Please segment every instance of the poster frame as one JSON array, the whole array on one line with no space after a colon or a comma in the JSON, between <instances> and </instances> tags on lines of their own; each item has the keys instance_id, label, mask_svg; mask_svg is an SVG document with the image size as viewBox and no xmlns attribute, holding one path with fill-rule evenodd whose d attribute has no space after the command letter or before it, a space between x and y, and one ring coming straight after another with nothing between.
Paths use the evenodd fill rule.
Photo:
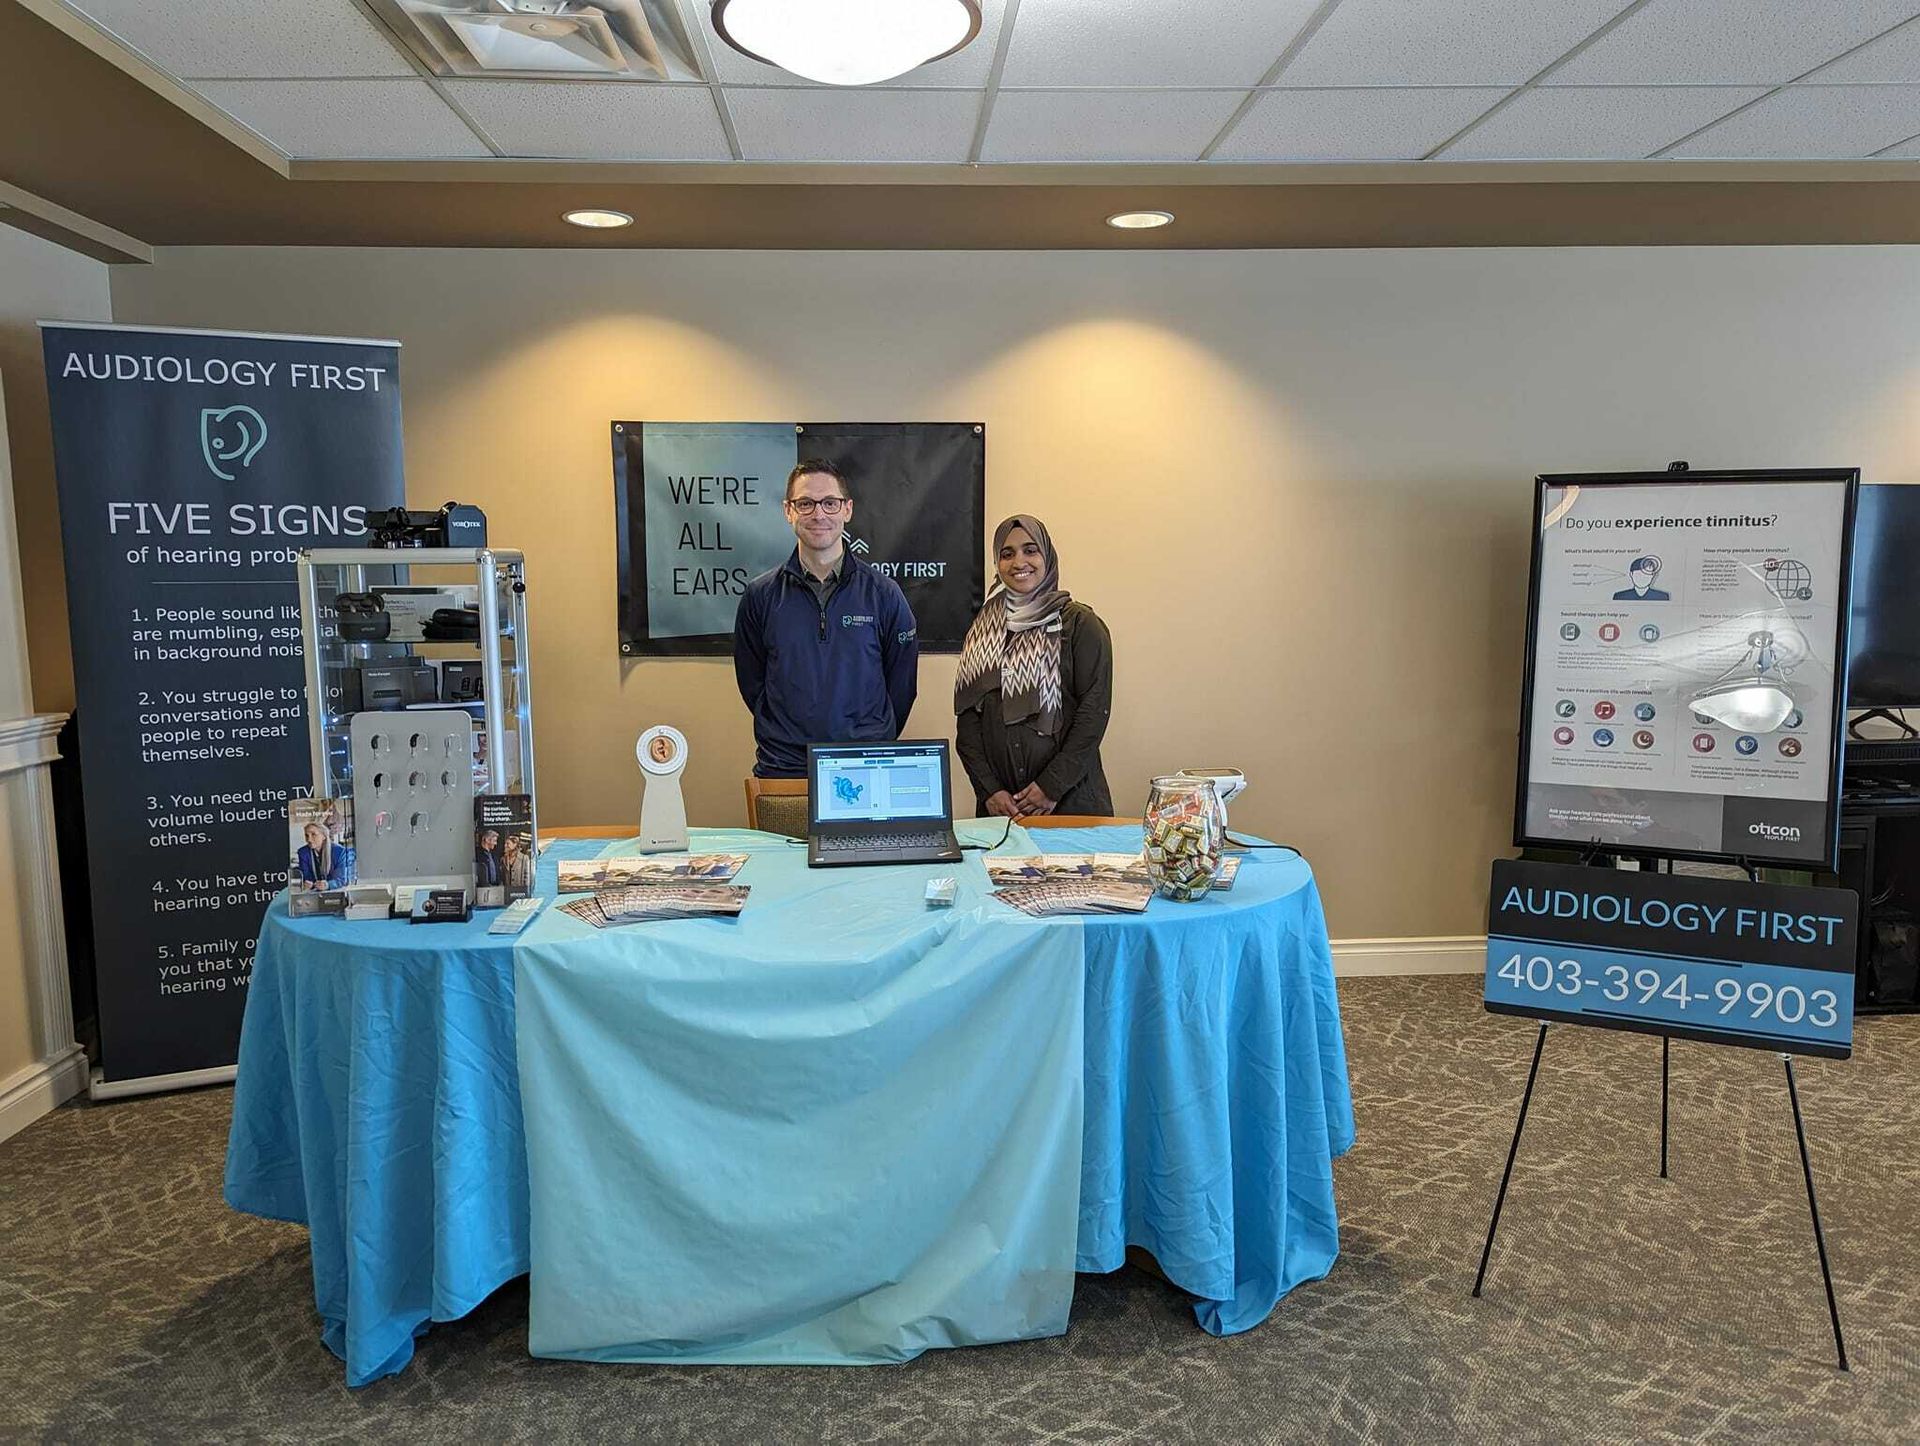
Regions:
<instances>
[{"instance_id":1,"label":"poster frame","mask_svg":"<svg viewBox=\"0 0 1920 1446\"><path fill-rule=\"evenodd\" d=\"M1580 851L1581 846L1566 839L1530 836L1526 824L1537 664L1536 651L1543 558L1541 518L1549 488L1661 485L1746 485L1827 483L1845 486L1833 659L1834 680L1822 853L1818 858L1773 855L1762 851L1737 853L1638 847L1629 844L1591 843L1585 847L1620 858L1677 859L1833 873L1838 863L1840 823L1839 788L1844 756L1851 615L1852 560L1860 475L1859 468L1722 469L1695 471L1678 464L1675 468L1647 471L1537 474L1530 517L1530 559L1524 642L1512 842L1517 847Z\"/></svg>"}]
</instances>

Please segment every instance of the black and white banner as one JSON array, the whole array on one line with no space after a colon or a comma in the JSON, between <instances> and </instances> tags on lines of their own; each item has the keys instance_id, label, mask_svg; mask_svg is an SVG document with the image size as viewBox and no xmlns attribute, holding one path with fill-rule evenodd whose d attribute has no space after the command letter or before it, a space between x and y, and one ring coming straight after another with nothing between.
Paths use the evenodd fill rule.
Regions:
<instances>
[{"instance_id":1,"label":"black and white banner","mask_svg":"<svg viewBox=\"0 0 1920 1446\"><path fill-rule=\"evenodd\" d=\"M233 1064L255 940L264 908L286 880L286 800L310 785L295 564L299 549L352 543L364 534L366 513L404 503L398 343L42 323L54 436L77 705L104 1075L113 1083L216 1069Z\"/></svg>"},{"instance_id":2,"label":"black and white banner","mask_svg":"<svg viewBox=\"0 0 1920 1446\"><path fill-rule=\"evenodd\" d=\"M795 537L783 509L786 475L801 458L830 460L846 475L855 504L846 543L854 553L900 584L916 617L922 651L957 651L983 599L984 427L970 423L644 423L614 422L612 436L619 542L620 638L622 655L728 654L738 597L752 578L781 564L795 549Z\"/></svg>"}]
</instances>

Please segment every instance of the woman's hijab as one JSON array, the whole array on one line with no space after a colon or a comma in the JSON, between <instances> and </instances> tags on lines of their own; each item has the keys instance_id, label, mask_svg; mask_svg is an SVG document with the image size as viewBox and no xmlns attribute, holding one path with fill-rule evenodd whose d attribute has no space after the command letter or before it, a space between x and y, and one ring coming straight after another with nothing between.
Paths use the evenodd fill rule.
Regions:
<instances>
[{"instance_id":1,"label":"woman's hijab","mask_svg":"<svg viewBox=\"0 0 1920 1446\"><path fill-rule=\"evenodd\" d=\"M1039 585L1023 598L997 584L967 632L956 676L955 707L957 715L979 706L996 690L1001 694L1001 716L1006 723L1030 721L1035 730L1048 736L1057 732L1062 709L1060 650L1063 612L1072 597L1059 586L1059 558L1046 526L1029 514L1015 514L1001 522L994 533L993 555L996 561L1012 530L1024 529L1041 548L1045 569Z\"/></svg>"}]
</instances>

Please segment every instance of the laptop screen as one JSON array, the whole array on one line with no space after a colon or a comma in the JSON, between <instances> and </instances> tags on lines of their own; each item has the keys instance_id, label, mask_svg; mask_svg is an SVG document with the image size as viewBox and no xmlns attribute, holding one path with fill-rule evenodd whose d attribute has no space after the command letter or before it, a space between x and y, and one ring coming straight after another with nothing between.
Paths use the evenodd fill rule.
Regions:
<instances>
[{"instance_id":1,"label":"laptop screen","mask_svg":"<svg viewBox=\"0 0 1920 1446\"><path fill-rule=\"evenodd\" d=\"M948 746L944 741L815 746L810 751L811 773L809 795L811 821L816 824L882 823L905 820L946 821L950 818Z\"/></svg>"}]
</instances>

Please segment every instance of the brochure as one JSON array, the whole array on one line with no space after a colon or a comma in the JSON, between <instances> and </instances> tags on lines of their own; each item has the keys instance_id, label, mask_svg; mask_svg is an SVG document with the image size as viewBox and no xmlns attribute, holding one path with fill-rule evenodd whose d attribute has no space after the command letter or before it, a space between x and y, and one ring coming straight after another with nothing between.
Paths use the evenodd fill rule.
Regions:
<instances>
[{"instance_id":1,"label":"brochure","mask_svg":"<svg viewBox=\"0 0 1920 1446\"><path fill-rule=\"evenodd\" d=\"M615 888L703 883L714 884L729 882L747 861L747 854L701 854L652 857L628 856L580 860L563 859L558 862L558 888L561 893L583 893Z\"/></svg>"},{"instance_id":2,"label":"brochure","mask_svg":"<svg viewBox=\"0 0 1920 1446\"><path fill-rule=\"evenodd\" d=\"M356 881L355 867L352 799L291 799L287 806L289 841L289 912L297 918L326 913L339 914L345 911L345 890ZM339 898L323 901L327 894L338 894Z\"/></svg>"},{"instance_id":3,"label":"brochure","mask_svg":"<svg viewBox=\"0 0 1920 1446\"><path fill-rule=\"evenodd\" d=\"M603 890L556 905L556 909L599 929L654 920L739 915L751 890L744 885L696 884L654 884Z\"/></svg>"},{"instance_id":4,"label":"brochure","mask_svg":"<svg viewBox=\"0 0 1920 1446\"><path fill-rule=\"evenodd\" d=\"M1141 913L1145 910L1152 895L1152 885L1125 879L1067 878L996 889L993 897L1033 917L1075 914Z\"/></svg>"},{"instance_id":5,"label":"brochure","mask_svg":"<svg viewBox=\"0 0 1920 1446\"><path fill-rule=\"evenodd\" d=\"M532 795L524 794L481 794L474 798L475 836L474 875L476 908L497 908L531 894L535 854Z\"/></svg>"},{"instance_id":6,"label":"brochure","mask_svg":"<svg viewBox=\"0 0 1920 1446\"><path fill-rule=\"evenodd\" d=\"M1084 878L1149 881L1144 854L1095 853L1091 854L1046 854L1018 857L988 857L985 862L990 881L997 886L1009 886L1053 880ZM1231 890L1242 860L1238 857L1224 858L1212 882L1213 890Z\"/></svg>"}]
</instances>

